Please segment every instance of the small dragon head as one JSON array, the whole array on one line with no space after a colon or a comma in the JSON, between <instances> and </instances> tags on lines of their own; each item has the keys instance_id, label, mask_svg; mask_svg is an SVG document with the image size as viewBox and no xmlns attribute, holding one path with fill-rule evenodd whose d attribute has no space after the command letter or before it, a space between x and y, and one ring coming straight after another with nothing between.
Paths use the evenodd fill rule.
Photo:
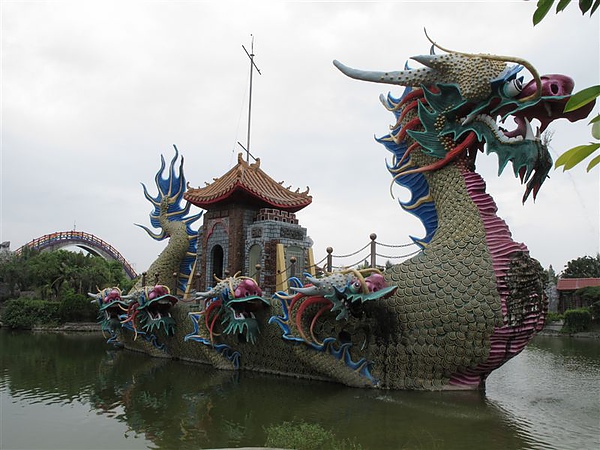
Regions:
<instances>
[{"instance_id":1,"label":"small dragon head","mask_svg":"<svg viewBox=\"0 0 600 450\"><path fill-rule=\"evenodd\" d=\"M244 337L247 342L255 343L260 329L255 313L269 306L270 302L262 297L262 291L254 279L247 277L240 277L238 273L232 277L228 277L222 280L217 279L218 283L208 291L196 294L196 299L201 299L205 301L205 309L203 313L205 317L205 322L212 340L216 326L222 327L222 334L236 334ZM217 318L221 318L218 325Z\"/></svg>"},{"instance_id":2,"label":"small dragon head","mask_svg":"<svg viewBox=\"0 0 600 450\"><path fill-rule=\"evenodd\" d=\"M350 315L360 316L362 312L362 306L365 302L390 297L398 286L387 286L383 276L377 269L365 269L359 270L349 269L333 272L321 278L307 277L309 284L305 287L291 287L293 291L308 297L322 297L332 302L331 311L339 311L336 320L348 319Z\"/></svg>"},{"instance_id":3,"label":"small dragon head","mask_svg":"<svg viewBox=\"0 0 600 450\"><path fill-rule=\"evenodd\" d=\"M136 318L139 317L143 332L152 333L163 328L167 335L174 335L176 326L175 320L171 315L171 309L178 301L177 297L171 295L169 288L163 285L157 285L153 286L147 286L132 292L123 298L130 299L126 322L130 322L137 335Z\"/></svg>"},{"instance_id":4,"label":"small dragon head","mask_svg":"<svg viewBox=\"0 0 600 450\"><path fill-rule=\"evenodd\" d=\"M126 312L128 308L127 302L123 300L121 290L117 287L109 287L98 291L97 293L87 293L94 300L90 301L97 304L99 308L99 312L98 321L101 325L102 331L107 331L114 335L120 327L120 316Z\"/></svg>"}]
</instances>

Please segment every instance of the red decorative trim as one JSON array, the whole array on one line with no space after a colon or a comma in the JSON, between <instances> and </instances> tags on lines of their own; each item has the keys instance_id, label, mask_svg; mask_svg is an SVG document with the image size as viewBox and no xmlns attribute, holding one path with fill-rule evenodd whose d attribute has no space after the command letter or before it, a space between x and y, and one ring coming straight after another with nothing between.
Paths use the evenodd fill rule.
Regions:
<instances>
[{"instance_id":1,"label":"red decorative trim","mask_svg":"<svg viewBox=\"0 0 600 450\"><path fill-rule=\"evenodd\" d=\"M209 231L208 231L206 239L208 241L214 232L215 229L217 225L221 224L223 227L226 234L229 235L229 227L223 219L214 219L214 221L210 224L211 226Z\"/></svg>"},{"instance_id":2,"label":"red decorative trim","mask_svg":"<svg viewBox=\"0 0 600 450\"><path fill-rule=\"evenodd\" d=\"M538 312L529 313L521 325L511 326L508 322L507 300L509 293L505 280L510 268L510 263L515 253L528 253L528 249L524 244L514 242L510 231L506 223L496 215L497 207L491 196L485 192L485 182L478 173L464 171L463 175L469 195L478 208L486 233L486 239L496 277L497 288L500 298L504 325L496 328L490 339L490 352L487 360L472 369L468 369L452 375L449 384L458 386L475 388L493 371L521 352L536 332L542 329L545 315Z\"/></svg>"}]
</instances>

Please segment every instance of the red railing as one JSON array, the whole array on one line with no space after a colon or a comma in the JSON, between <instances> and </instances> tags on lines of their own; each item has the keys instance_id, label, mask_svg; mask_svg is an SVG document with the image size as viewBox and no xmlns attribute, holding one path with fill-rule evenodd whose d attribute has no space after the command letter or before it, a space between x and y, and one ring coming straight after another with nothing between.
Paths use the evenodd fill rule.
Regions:
<instances>
[{"instance_id":1,"label":"red railing","mask_svg":"<svg viewBox=\"0 0 600 450\"><path fill-rule=\"evenodd\" d=\"M112 245L101 239L89 233L78 231L62 231L41 236L25 244L14 252L18 255L22 252L25 247L33 249L42 250L51 246L60 245L64 246L71 244L82 243L91 247L102 251L108 254L113 259L122 264L127 275L133 279L138 275L130 264Z\"/></svg>"}]
</instances>

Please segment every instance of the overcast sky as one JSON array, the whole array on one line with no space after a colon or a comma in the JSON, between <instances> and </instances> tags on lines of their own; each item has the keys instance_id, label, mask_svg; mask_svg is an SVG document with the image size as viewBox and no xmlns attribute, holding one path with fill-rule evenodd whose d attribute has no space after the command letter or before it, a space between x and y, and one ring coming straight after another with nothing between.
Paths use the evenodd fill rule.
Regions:
<instances>
[{"instance_id":1,"label":"overcast sky","mask_svg":"<svg viewBox=\"0 0 600 450\"><path fill-rule=\"evenodd\" d=\"M536 1L455 2L399 1L376 2L80 1L1 1L1 131L2 161L0 241L11 241L12 250L43 234L74 229L91 233L112 244L140 272L145 271L167 243L154 241L134 222L149 226L150 203L143 196L141 182L155 195L154 176L159 167L161 153L170 161L175 143L185 159L184 174L192 187L201 186L231 169L246 138L249 61L241 45L249 49L254 34L255 61L263 74L254 74L251 149L269 176L302 191L309 185L314 203L296 215L313 240L316 260L323 258L328 245L339 255L352 253L366 244L374 231L382 243L399 245L424 235L421 224L396 203L409 195L397 186L392 199L389 192L391 178L384 165L390 154L373 137L385 135L394 117L379 104L379 93L399 94L400 88L350 80L331 65L334 58L354 67L377 70L401 70L409 57L430 52L423 28L441 45L457 51L517 56L529 61L542 73L560 73L574 77L577 90L600 83L599 15L582 17L575 2L559 15L550 14L538 27L531 24ZM477 165L516 241L526 243L532 256L559 272L570 259L599 252L599 168L587 174L583 167L567 172L553 170L534 203L520 204L524 188L509 170L497 177L497 156L478 155ZM592 140L587 121L575 124L559 121L550 126L554 133L550 149L554 159L565 150ZM380 249L386 255L396 256L411 252L412 248Z\"/></svg>"}]
</instances>

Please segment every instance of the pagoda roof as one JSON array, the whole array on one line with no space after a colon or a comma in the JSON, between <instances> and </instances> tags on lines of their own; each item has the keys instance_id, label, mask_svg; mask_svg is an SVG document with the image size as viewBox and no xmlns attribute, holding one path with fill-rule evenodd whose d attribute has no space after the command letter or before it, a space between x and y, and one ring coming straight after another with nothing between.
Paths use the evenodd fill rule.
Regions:
<instances>
[{"instance_id":1,"label":"pagoda roof","mask_svg":"<svg viewBox=\"0 0 600 450\"><path fill-rule=\"evenodd\" d=\"M277 182L260 169L260 159L256 159L256 162L251 164L243 160L240 152L237 164L221 177L213 179L213 183L206 183L205 187L193 188L189 187L184 195L184 199L197 206L208 210L219 204L240 200L257 204L263 207L270 207L291 212L296 212L309 205L312 201L312 196L308 195L309 189L303 192L293 191L283 186L283 182Z\"/></svg>"}]
</instances>

